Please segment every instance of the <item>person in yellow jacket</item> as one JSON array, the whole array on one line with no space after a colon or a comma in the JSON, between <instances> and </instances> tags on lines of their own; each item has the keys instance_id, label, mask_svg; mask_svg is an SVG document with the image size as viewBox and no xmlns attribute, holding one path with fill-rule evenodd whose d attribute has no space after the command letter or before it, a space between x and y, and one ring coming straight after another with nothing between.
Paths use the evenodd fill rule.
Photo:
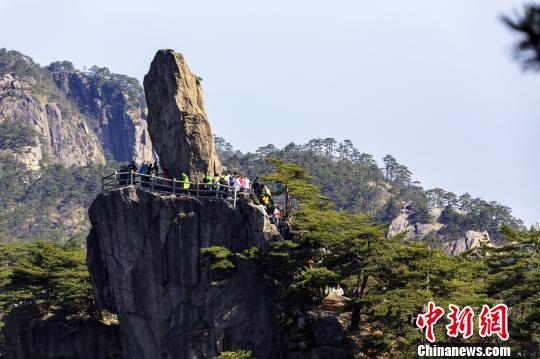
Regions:
<instances>
[{"instance_id":1,"label":"person in yellow jacket","mask_svg":"<svg viewBox=\"0 0 540 359\"><path fill-rule=\"evenodd\" d=\"M189 192L187 191L190 187L190 180L188 176L185 172L182 172L181 177L182 184L182 188L186 191L183 192L187 194Z\"/></svg>"},{"instance_id":2,"label":"person in yellow jacket","mask_svg":"<svg viewBox=\"0 0 540 359\"><path fill-rule=\"evenodd\" d=\"M265 206L269 206L268 205L271 201L271 192L269 188L265 185L264 184L261 194L261 199Z\"/></svg>"}]
</instances>

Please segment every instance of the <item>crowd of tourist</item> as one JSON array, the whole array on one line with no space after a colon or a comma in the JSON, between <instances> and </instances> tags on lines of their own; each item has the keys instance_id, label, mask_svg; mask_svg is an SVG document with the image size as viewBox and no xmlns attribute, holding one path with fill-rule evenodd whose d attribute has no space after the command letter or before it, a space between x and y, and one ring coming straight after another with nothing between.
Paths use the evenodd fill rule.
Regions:
<instances>
[{"instance_id":1,"label":"crowd of tourist","mask_svg":"<svg viewBox=\"0 0 540 359\"><path fill-rule=\"evenodd\" d=\"M207 173L203 178L191 179L188 174L182 171L180 179L174 179L174 183L167 168L163 168L161 172L157 162L152 163L144 162L139 166L132 160L129 164L121 166L116 183L121 186L136 183L144 187L149 187L162 192L176 192L181 194L203 196L214 196L225 199L231 197L234 193L246 193L254 203L262 207L272 223L276 225L282 234L288 230L288 223L284 218L284 214L280 205L274 202L270 188L262 182L258 176L252 181L243 173L224 171L219 174Z\"/></svg>"}]
</instances>

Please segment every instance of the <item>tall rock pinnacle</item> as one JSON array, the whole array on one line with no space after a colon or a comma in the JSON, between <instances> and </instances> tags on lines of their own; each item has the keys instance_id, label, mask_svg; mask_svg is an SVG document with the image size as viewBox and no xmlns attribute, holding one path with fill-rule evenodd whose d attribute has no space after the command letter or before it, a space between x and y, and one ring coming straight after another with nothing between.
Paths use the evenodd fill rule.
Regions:
<instances>
[{"instance_id":1,"label":"tall rock pinnacle","mask_svg":"<svg viewBox=\"0 0 540 359\"><path fill-rule=\"evenodd\" d=\"M161 167L168 169L172 177L180 178L181 172L186 172L193 181L199 180L208 172L212 173L221 172L221 165L216 153L211 129L205 109L202 89L198 77L191 72L182 55L171 50L158 50L151 64L150 69L144 79L144 86L148 110L148 117L149 133L161 162Z\"/></svg>"}]
</instances>

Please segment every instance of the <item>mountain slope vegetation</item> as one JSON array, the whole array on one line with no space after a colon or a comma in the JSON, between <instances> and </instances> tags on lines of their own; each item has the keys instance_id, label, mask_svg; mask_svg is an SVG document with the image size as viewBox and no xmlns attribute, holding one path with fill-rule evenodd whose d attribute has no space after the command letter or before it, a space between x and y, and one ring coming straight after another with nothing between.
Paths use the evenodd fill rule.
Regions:
<instances>
[{"instance_id":1,"label":"mountain slope vegetation","mask_svg":"<svg viewBox=\"0 0 540 359\"><path fill-rule=\"evenodd\" d=\"M523 223L512 215L510 208L494 201L488 202L480 198L475 198L467 193L458 195L439 188L431 189L424 189L419 182L412 180L413 175L405 165L401 164L390 154L382 159L383 168L379 168L378 162L370 155L362 152L353 146L352 141L346 140L340 143L332 138L314 139L302 145L292 143L280 149L271 144L259 148L253 153L243 153L234 149L232 145L222 138L216 137L216 147L223 163L232 171L261 175L269 173L272 167L264 160L269 157L273 157L295 163L308 170L315 178L315 183L320 187L323 194L329 197L338 209L367 214L389 226L405 206L410 210L409 222L422 224L434 221L432 209L438 209L440 213L438 220L445 226L430 235L430 241L437 243L449 238L457 238L468 230L487 231L492 239L499 240L503 237L500 232L501 226L506 225L519 228L523 228Z\"/></svg>"}]
</instances>

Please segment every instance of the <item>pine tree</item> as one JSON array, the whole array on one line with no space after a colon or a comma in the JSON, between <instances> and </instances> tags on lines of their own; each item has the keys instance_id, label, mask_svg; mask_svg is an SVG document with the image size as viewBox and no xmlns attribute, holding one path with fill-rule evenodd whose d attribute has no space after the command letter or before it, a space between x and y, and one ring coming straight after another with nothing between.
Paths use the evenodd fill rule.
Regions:
<instances>
[{"instance_id":1,"label":"pine tree","mask_svg":"<svg viewBox=\"0 0 540 359\"><path fill-rule=\"evenodd\" d=\"M521 353L540 355L540 230L533 228L527 231L516 230L510 227L503 227L502 231L508 244L498 248L484 248L486 260L489 268L488 285L488 295L506 304L510 311L509 317L512 343L520 348Z\"/></svg>"},{"instance_id":2,"label":"pine tree","mask_svg":"<svg viewBox=\"0 0 540 359\"><path fill-rule=\"evenodd\" d=\"M396 168L398 164L396 160L393 156L389 155L387 155L383 158L383 162L385 166L384 168L385 170L385 176L386 180L393 180L394 178L394 171Z\"/></svg>"},{"instance_id":3,"label":"pine tree","mask_svg":"<svg viewBox=\"0 0 540 359\"><path fill-rule=\"evenodd\" d=\"M502 19L510 28L522 35L521 39L516 46L515 49L516 56L521 60L524 68L530 68L536 70L540 70L540 5L534 4L526 4L524 11L518 18L514 20L507 16L503 16Z\"/></svg>"},{"instance_id":4,"label":"pine tree","mask_svg":"<svg viewBox=\"0 0 540 359\"><path fill-rule=\"evenodd\" d=\"M9 312L15 305L30 304L36 304L56 313L67 315L74 314L91 313L95 312L93 297L84 252L79 246L60 245L46 241L37 241L30 243L19 244L13 243L0 245L1 265L4 269L0 273L0 303L5 313Z\"/></svg>"}]
</instances>

